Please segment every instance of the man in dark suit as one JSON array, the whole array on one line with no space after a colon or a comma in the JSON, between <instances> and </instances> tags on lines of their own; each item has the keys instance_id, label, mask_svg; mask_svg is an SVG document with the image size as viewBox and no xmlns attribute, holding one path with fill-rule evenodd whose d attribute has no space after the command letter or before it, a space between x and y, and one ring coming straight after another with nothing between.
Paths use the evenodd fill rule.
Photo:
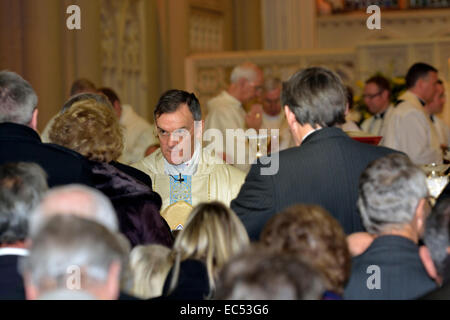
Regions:
<instances>
[{"instance_id":1,"label":"man in dark suit","mask_svg":"<svg viewBox=\"0 0 450 320\"><path fill-rule=\"evenodd\" d=\"M423 237L425 245L420 248L420 255L423 263L428 273L436 282L440 287L421 298L427 300L450 300L450 212L450 199L446 198L438 202L434 207L432 212L426 221L425 231Z\"/></svg>"},{"instance_id":2,"label":"man in dark suit","mask_svg":"<svg viewBox=\"0 0 450 320\"><path fill-rule=\"evenodd\" d=\"M419 167L415 166L407 156L402 154L390 154L371 163L360 177L358 206L365 228L375 239L363 253L353 258L351 275L344 292L344 299L372 300L377 299L415 299L436 288L436 284L426 271L420 256L418 243L423 233L426 219L432 209L428 199L429 193L425 174Z\"/></svg>"},{"instance_id":3,"label":"man in dark suit","mask_svg":"<svg viewBox=\"0 0 450 320\"><path fill-rule=\"evenodd\" d=\"M273 215L287 207L296 203L306 203L322 205L340 222L346 234L363 230L356 206L359 176L370 162L394 151L390 149L363 144L355 141L334 125L343 121L347 108L346 89L338 76L330 70L315 67L299 71L283 84L282 103L292 135L297 146L263 158L253 165L236 199L231 202L231 207L243 222L252 240L257 240L262 229L268 219ZM274 168L278 159L278 171L273 174L264 172L269 162Z\"/></svg>"},{"instance_id":4,"label":"man in dark suit","mask_svg":"<svg viewBox=\"0 0 450 320\"><path fill-rule=\"evenodd\" d=\"M6 299L25 300L25 294L23 280L18 270L18 262L20 257L29 255L25 243L28 238L28 222L30 213L39 202L44 194L47 190L46 174L39 165L32 163L23 163L11 163L0 166L0 299Z\"/></svg>"},{"instance_id":5,"label":"man in dark suit","mask_svg":"<svg viewBox=\"0 0 450 320\"><path fill-rule=\"evenodd\" d=\"M16 162L21 161L38 163L47 173L49 186L77 183L92 185L90 173L84 158L76 152L60 146L42 143L37 131L37 118L38 114L37 103L38 99L33 89L30 84L18 75L12 72L2 71L0 74L0 164L8 162Z\"/></svg>"}]
</instances>

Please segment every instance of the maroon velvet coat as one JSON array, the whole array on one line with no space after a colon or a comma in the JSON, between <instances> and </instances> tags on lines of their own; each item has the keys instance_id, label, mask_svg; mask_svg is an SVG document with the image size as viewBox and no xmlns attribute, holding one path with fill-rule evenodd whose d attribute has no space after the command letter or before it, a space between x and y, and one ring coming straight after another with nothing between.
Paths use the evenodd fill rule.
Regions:
<instances>
[{"instance_id":1,"label":"maroon velvet coat","mask_svg":"<svg viewBox=\"0 0 450 320\"><path fill-rule=\"evenodd\" d=\"M128 238L132 246L151 244L160 244L168 247L172 247L174 239L167 223L161 216L159 212L162 204L161 196L148 186L142 183L129 175L109 164L90 161L91 168L95 187L106 195L111 201L116 211L118 218L120 231Z\"/></svg>"}]
</instances>

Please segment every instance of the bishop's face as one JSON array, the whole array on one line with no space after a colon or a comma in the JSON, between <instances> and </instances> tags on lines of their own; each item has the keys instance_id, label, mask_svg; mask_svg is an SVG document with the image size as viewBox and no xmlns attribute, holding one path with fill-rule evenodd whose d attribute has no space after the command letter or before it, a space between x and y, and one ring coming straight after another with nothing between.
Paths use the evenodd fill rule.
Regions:
<instances>
[{"instance_id":1,"label":"bishop's face","mask_svg":"<svg viewBox=\"0 0 450 320\"><path fill-rule=\"evenodd\" d=\"M194 152L194 117L186 104L182 104L175 112L161 114L156 120L157 131L160 142L160 147L164 157L171 164L177 165L190 160Z\"/></svg>"}]
</instances>

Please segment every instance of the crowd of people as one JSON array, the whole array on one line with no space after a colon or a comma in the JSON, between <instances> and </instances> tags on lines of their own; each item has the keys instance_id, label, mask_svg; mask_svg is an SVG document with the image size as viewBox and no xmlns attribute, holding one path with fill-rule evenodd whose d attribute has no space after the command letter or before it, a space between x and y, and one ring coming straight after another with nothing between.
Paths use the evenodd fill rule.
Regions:
<instances>
[{"instance_id":1,"label":"crowd of people","mask_svg":"<svg viewBox=\"0 0 450 320\"><path fill-rule=\"evenodd\" d=\"M450 188L446 187L438 199L431 199L426 175L419 165L442 162L450 137L450 130L438 116L445 102L444 86L436 69L425 63L413 64L406 75L407 90L391 105L389 81L379 75L366 80L363 98L373 116L359 125L346 119L352 101L352 92L333 71L322 67L310 67L298 71L286 81L264 75L262 69L248 61L231 70L229 87L208 102L205 116L194 93L174 89L163 93L153 109L154 125L139 117L130 105L123 104L112 88L98 88L86 79L75 80L68 99L40 134L38 130L38 98L31 85L17 73L0 71L0 299L64 299L239 300L310 299L317 300L368 299L447 299L450 274ZM358 142L345 132L347 127L383 137L379 146ZM256 154L252 148L252 140L258 141ZM262 153L260 143L267 143Z\"/></svg>"}]
</instances>

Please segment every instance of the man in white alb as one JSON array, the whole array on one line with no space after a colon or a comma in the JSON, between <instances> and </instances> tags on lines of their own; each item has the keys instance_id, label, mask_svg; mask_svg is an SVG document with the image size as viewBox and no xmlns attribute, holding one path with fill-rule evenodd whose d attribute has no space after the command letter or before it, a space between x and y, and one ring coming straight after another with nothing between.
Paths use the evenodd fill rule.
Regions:
<instances>
[{"instance_id":1,"label":"man in white alb","mask_svg":"<svg viewBox=\"0 0 450 320\"><path fill-rule=\"evenodd\" d=\"M281 94L282 84L281 79L270 77L265 79L264 83L263 104L262 124L260 129L267 129L269 130L276 129L280 130L276 136L279 139L278 148L270 151L280 151L295 146L293 139L290 132L286 117L281 107ZM275 134L269 131L270 137L275 138Z\"/></svg>"},{"instance_id":2,"label":"man in white alb","mask_svg":"<svg viewBox=\"0 0 450 320\"><path fill-rule=\"evenodd\" d=\"M433 163L441 164L443 160L443 156L436 128L425 110L424 106L433 99L435 92L438 78L437 71L434 67L424 63L415 63L408 71L406 78L407 91L398 98L399 102L393 111L386 124L386 129L384 138L381 142L382 145L401 151L407 154L416 165L421 165Z\"/></svg>"},{"instance_id":3,"label":"man in white alb","mask_svg":"<svg viewBox=\"0 0 450 320\"><path fill-rule=\"evenodd\" d=\"M381 76L375 76L368 79L365 83L363 96L364 102L367 106L368 110L374 115L367 119L360 125L362 130L371 134L379 136L383 136L385 128L384 125L392 112L393 108L390 102L390 84L388 80Z\"/></svg>"},{"instance_id":4,"label":"man in white alb","mask_svg":"<svg viewBox=\"0 0 450 320\"><path fill-rule=\"evenodd\" d=\"M208 101L207 106L208 114L205 121L205 131L212 128L217 129L221 132L225 146L222 146L222 150L217 150L218 153L222 153L222 157L228 163L244 171L248 171L251 164L248 160L246 153L246 164L238 163L236 156L238 150L231 145L231 141L226 144L226 129L232 129L234 130L239 129L246 130L252 128L256 130L260 129L262 118L262 105L253 105L248 113L244 110L243 104L255 98L260 90L262 90L263 80L263 72L259 67L252 63L247 62L235 67L232 72L230 78L230 84L227 90L222 91L219 95ZM234 147L239 142L235 141Z\"/></svg>"},{"instance_id":5,"label":"man in white alb","mask_svg":"<svg viewBox=\"0 0 450 320\"><path fill-rule=\"evenodd\" d=\"M438 80L436 91L432 101L425 106L425 110L429 113L431 119L437 131L439 139L440 144L442 149L445 150L447 149L450 141L450 129L447 125L442 119L437 116L437 114L440 114L443 110L445 103L445 89L442 80Z\"/></svg>"}]
</instances>

